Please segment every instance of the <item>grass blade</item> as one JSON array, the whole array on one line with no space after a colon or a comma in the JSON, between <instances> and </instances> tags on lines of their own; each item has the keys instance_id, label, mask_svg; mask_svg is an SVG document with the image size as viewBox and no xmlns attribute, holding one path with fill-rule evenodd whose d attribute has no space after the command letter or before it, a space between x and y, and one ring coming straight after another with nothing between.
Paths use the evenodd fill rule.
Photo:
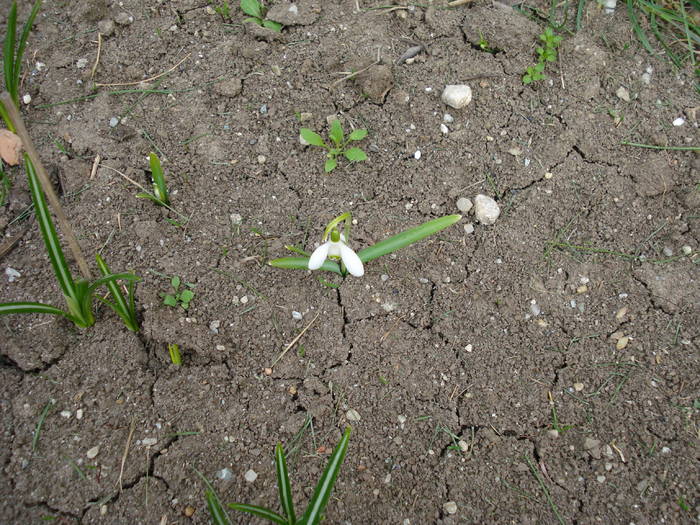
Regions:
<instances>
[{"instance_id":1,"label":"grass blade","mask_svg":"<svg viewBox=\"0 0 700 525\"><path fill-rule=\"evenodd\" d=\"M640 25L636 14L634 10L634 0L627 0L627 11L630 22L635 33L645 49L651 54L655 56L655 52L647 38L647 37Z\"/></svg>"},{"instance_id":2,"label":"grass blade","mask_svg":"<svg viewBox=\"0 0 700 525\"><path fill-rule=\"evenodd\" d=\"M438 232L448 227L457 222L461 219L461 215L449 215L443 217L437 218L388 238L381 241L372 246L360 250L357 254L364 263L400 249L417 242L428 236Z\"/></svg>"},{"instance_id":3,"label":"grass blade","mask_svg":"<svg viewBox=\"0 0 700 525\"><path fill-rule=\"evenodd\" d=\"M346 454L350 436L351 428L347 427L340 442L333 451L325 470L315 489L314 493L312 497L301 521L305 525L317 525L320 521L342 464Z\"/></svg>"},{"instance_id":4,"label":"grass blade","mask_svg":"<svg viewBox=\"0 0 700 525\"><path fill-rule=\"evenodd\" d=\"M66 297L77 299L75 291L75 286L74 281L67 264L54 226L51 217L45 198L37 177L34 166L28 155L25 153L24 157L31 195L34 203L36 215L48 254L49 258L62 291Z\"/></svg>"},{"instance_id":5,"label":"grass blade","mask_svg":"<svg viewBox=\"0 0 700 525\"><path fill-rule=\"evenodd\" d=\"M35 428L34 435L32 441L32 451L36 451L40 437L42 428L46 418L49 412L54 405L54 403L51 399L44 407L40 415Z\"/></svg>"},{"instance_id":6,"label":"grass blade","mask_svg":"<svg viewBox=\"0 0 700 525\"><path fill-rule=\"evenodd\" d=\"M128 291L129 301L125 299L121 289L114 279L110 279L105 283L110 293L114 300L114 304L104 300L103 302L112 308L121 318L130 331L137 332L139 329L135 314L133 292L133 287ZM100 255L96 253L96 259L100 272L105 278L114 276L110 271L108 266ZM136 281L131 280L130 285Z\"/></svg>"},{"instance_id":7,"label":"grass blade","mask_svg":"<svg viewBox=\"0 0 700 525\"><path fill-rule=\"evenodd\" d=\"M205 496L210 514L211 514L213 523L216 525L232 525L228 517L228 516L224 510L218 497L214 491L207 489L205 492Z\"/></svg>"},{"instance_id":8,"label":"grass blade","mask_svg":"<svg viewBox=\"0 0 700 525\"><path fill-rule=\"evenodd\" d=\"M26 45L32 26L40 8L42 1L40 0L36 0L31 12L23 27L23 29L18 42L18 46L14 61L14 68L13 73L15 102L19 107L19 84L21 73L22 61Z\"/></svg>"},{"instance_id":9,"label":"grass blade","mask_svg":"<svg viewBox=\"0 0 700 525\"><path fill-rule=\"evenodd\" d=\"M308 270L308 265L309 257L284 257L268 261L269 266L286 269L295 269ZM342 275L340 268L337 263L329 260L326 260L323 264L320 269L333 272Z\"/></svg>"},{"instance_id":10,"label":"grass blade","mask_svg":"<svg viewBox=\"0 0 700 525\"><path fill-rule=\"evenodd\" d=\"M14 314L33 313L43 314L60 315L67 317L70 317L67 313L53 306L36 302L15 302L11 303L0 303L0 315Z\"/></svg>"},{"instance_id":11,"label":"grass blade","mask_svg":"<svg viewBox=\"0 0 700 525\"><path fill-rule=\"evenodd\" d=\"M282 444L278 443L275 450L275 461L279 495L281 504L289 525L296 525L296 516L294 510L293 501L284 450Z\"/></svg>"},{"instance_id":12,"label":"grass blade","mask_svg":"<svg viewBox=\"0 0 700 525\"><path fill-rule=\"evenodd\" d=\"M289 525L286 519L280 515L266 508L253 505L237 503L231 503L227 506L234 510L245 512L281 525Z\"/></svg>"},{"instance_id":13,"label":"grass blade","mask_svg":"<svg viewBox=\"0 0 700 525\"><path fill-rule=\"evenodd\" d=\"M15 46L16 30L17 8L16 1L13 1L8 15L6 32L3 51L3 67L5 87L10 94L14 102L18 98L13 89L15 84L13 75L15 68L14 64L15 58Z\"/></svg>"}]
</instances>

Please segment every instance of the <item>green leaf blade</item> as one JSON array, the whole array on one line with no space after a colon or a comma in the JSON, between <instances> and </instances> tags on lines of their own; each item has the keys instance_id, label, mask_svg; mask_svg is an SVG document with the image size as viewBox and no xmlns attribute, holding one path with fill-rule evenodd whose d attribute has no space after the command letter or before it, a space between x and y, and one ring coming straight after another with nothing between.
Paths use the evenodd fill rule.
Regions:
<instances>
[{"instance_id":1,"label":"green leaf blade","mask_svg":"<svg viewBox=\"0 0 700 525\"><path fill-rule=\"evenodd\" d=\"M17 8L16 1L13 1L11 5L7 20L7 27L3 51L3 65L5 88L10 94L16 105L18 105L18 96L14 88L15 84L15 46L16 30Z\"/></svg>"},{"instance_id":2,"label":"green leaf blade","mask_svg":"<svg viewBox=\"0 0 700 525\"><path fill-rule=\"evenodd\" d=\"M283 26L282 24L271 20L263 20L262 24L264 28L265 27L275 31L279 33L282 30Z\"/></svg>"},{"instance_id":3,"label":"green leaf blade","mask_svg":"<svg viewBox=\"0 0 700 525\"><path fill-rule=\"evenodd\" d=\"M14 302L12 303L0 303L0 315L32 313L43 314L58 315L66 317L69 317L67 313L53 306L36 302Z\"/></svg>"},{"instance_id":4,"label":"green leaf blade","mask_svg":"<svg viewBox=\"0 0 700 525\"><path fill-rule=\"evenodd\" d=\"M205 496L210 514L215 525L231 525L230 519L223 508L219 499L215 493L211 490L207 489L205 492Z\"/></svg>"},{"instance_id":5,"label":"green leaf blade","mask_svg":"<svg viewBox=\"0 0 700 525\"><path fill-rule=\"evenodd\" d=\"M309 257L284 257L269 261L268 265L278 268L287 269L293 269L308 270L308 265ZM332 272L342 275L342 273L338 264L327 259L319 269Z\"/></svg>"},{"instance_id":6,"label":"green leaf blade","mask_svg":"<svg viewBox=\"0 0 700 525\"><path fill-rule=\"evenodd\" d=\"M304 525L317 525L320 521L324 510L327 504L334 485L345 457L349 441L351 429L347 427L341 440L334 450L310 500L308 507L301 520Z\"/></svg>"},{"instance_id":7,"label":"green leaf blade","mask_svg":"<svg viewBox=\"0 0 700 525\"><path fill-rule=\"evenodd\" d=\"M335 119L331 123L329 134L329 136L335 145L338 147L342 146L344 136L341 124L339 120Z\"/></svg>"},{"instance_id":8,"label":"green leaf blade","mask_svg":"<svg viewBox=\"0 0 700 525\"><path fill-rule=\"evenodd\" d=\"M353 141L358 141L363 139L367 136L368 132L367 129L356 129L349 135L348 140Z\"/></svg>"},{"instance_id":9,"label":"green leaf blade","mask_svg":"<svg viewBox=\"0 0 700 525\"><path fill-rule=\"evenodd\" d=\"M240 0L240 6L243 12L248 15L259 19L263 19L262 5L256 0Z\"/></svg>"},{"instance_id":10,"label":"green leaf blade","mask_svg":"<svg viewBox=\"0 0 700 525\"><path fill-rule=\"evenodd\" d=\"M300 135L303 140L307 142L311 145L325 148L329 148L328 147L325 142L320 135L308 128L300 128Z\"/></svg>"},{"instance_id":11,"label":"green leaf blade","mask_svg":"<svg viewBox=\"0 0 700 525\"><path fill-rule=\"evenodd\" d=\"M271 522L281 525L289 525L285 518L271 510L263 507L253 505L238 503L229 503L228 507L235 510L248 513L261 518L266 519Z\"/></svg>"},{"instance_id":12,"label":"green leaf blade","mask_svg":"<svg viewBox=\"0 0 700 525\"><path fill-rule=\"evenodd\" d=\"M324 172L328 173L332 172L337 166L337 161L334 156L325 161L324 168Z\"/></svg>"},{"instance_id":13,"label":"green leaf blade","mask_svg":"<svg viewBox=\"0 0 700 525\"><path fill-rule=\"evenodd\" d=\"M363 263L391 253L417 242L452 225L461 219L462 215L449 215L443 217L437 218L388 238L381 241L372 246L360 250L357 254Z\"/></svg>"},{"instance_id":14,"label":"green leaf blade","mask_svg":"<svg viewBox=\"0 0 700 525\"><path fill-rule=\"evenodd\" d=\"M344 156L350 161L355 162L364 161L368 159L366 153L361 149L357 147L354 147L349 149L344 152Z\"/></svg>"},{"instance_id":15,"label":"green leaf blade","mask_svg":"<svg viewBox=\"0 0 700 525\"><path fill-rule=\"evenodd\" d=\"M275 460L277 479L280 501L289 525L295 525L296 520L290 483L284 450L282 444L278 443L275 450Z\"/></svg>"}]
</instances>

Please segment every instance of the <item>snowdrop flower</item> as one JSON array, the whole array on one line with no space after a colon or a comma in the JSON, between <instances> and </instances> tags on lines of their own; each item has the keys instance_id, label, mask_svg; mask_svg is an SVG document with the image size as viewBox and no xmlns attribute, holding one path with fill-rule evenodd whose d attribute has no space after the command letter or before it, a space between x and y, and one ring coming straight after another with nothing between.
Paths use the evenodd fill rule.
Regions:
<instances>
[{"instance_id":1,"label":"snowdrop flower","mask_svg":"<svg viewBox=\"0 0 700 525\"><path fill-rule=\"evenodd\" d=\"M347 245L345 236L334 229L330 235L330 239L315 250L309 259L308 266L309 270L315 270L320 268L328 257L339 257L347 269L350 274L356 277L360 277L364 275L364 269L362 261L356 253Z\"/></svg>"}]
</instances>

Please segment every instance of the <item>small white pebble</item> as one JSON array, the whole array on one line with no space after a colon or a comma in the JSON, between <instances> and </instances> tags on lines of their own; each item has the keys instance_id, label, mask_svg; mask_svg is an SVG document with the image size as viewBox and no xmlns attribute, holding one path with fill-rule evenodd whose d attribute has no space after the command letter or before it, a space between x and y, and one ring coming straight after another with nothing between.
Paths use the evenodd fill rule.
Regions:
<instances>
[{"instance_id":1,"label":"small white pebble","mask_svg":"<svg viewBox=\"0 0 700 525\"><path fill-rule=\"evenodd\" d=\"M678 117L672 122L673 126L679 127L685 124L685 119L682 117Z\"/></svg>"},{"instance_id":2,"label":"small white pebble","mask_svg":"<svg viewBox=\"0 0 700 525\"><path fill-rule=\"evenodd\" d=\"M682 253L687 256L691 254L693 250L692 249L689 245L684 245L682 248Z\"/></svg>"},{"instance_id":3,"label":"small white pebble","mask_svg":"<svg viewBox=\"0 0 700 525\"><path fill-rule=\"evenodd\" d=\"M292 311L292 318L295 320L301 320L303 319L303 315L300 312L296 311Z\"/></svg>"},{"instance_id":4,"label":"small white pebble","mask_svg":"<svg viewBox=\"0 0 700 525\"><path fill-rule=\"evenodd\" d=\"M473 223L468 223L464 225L464 230L466 234L470 234L474 233L474 227Z\"/></svg>"},{"instance_id":5,"label":"small white pebble","mask_svg":"<svg viewBox=\"0 0 700 525\"><path fill-rule=\"evenodd\" d=\"M348 421L350 421L355 422L360 421L361 417L357 411L353 409L351 409L346 412L346 417Z\"/></svg>"},{"instance_id":6,"label":"small white pebble","mask_svg":"<svg viewBox=\"0 0 700 525\"><path fill-rule=\"evenodd\" d=\"M258 475L254 470L250 469L244 474L244 476L245 480L250 483L254 482L257 479Z\"/></svg>"},{"instance_id":7,"label":"small white pebble","mask_svg":"<svg viewBox=\"0 0 700 525\"><path fill-rule=\"evenodd\" d=\"M446 502L443 506L444 511L448 514L455 514L457 511L457 504L453 501L448 501L450 502Z\"/></svg>"},{"instance_id":8,"label":"small white pebble","mask_svg":"<svg viewBox=\"0 0 700 525\"><path fill-rule=\"evenodd\" d=\"M421 158L422 154L420 150L416 150L413 156L414 156L415 159L418 160Z\"/></svg>"},{"instance_id":9,"label":"small white pebble","mask_svg":"<svg viewBox=\"0 0 700 525\"><path fill-rule=\"evenodd\" d=\"M440 131L444 134L448 134L449 132L449 128L443 123L441 124L440 125Z\"/></svg>"},{"instance_id":10,"label":"small white pebble","mask_svg":"<svg viewBox=\"0 0 700 525\"><path fill-rule=\"evenodd\" d=\"M99 445L94 447L93 447L87 451L86 456L90 459L94 459L99 453L100 449Z\"/></svg>"},{"instance_id":11,"label":"small white pebble","mask_svg":"<svg viewBox=\"0 0 700 525\"><path fill-rule=\"evenodd\" d=\"M143 446L151 447L157 443L157 438L151 437L147 438L144 438L141 442Z\"/></svg>"},{"instance_id":12,"label":"small white pebble","mask_svg":"<svg viewBox=\"0 0 700 525\"><path fill-rule=\"evenodd\" d=\"M233 479L233 474L231 470L227 468L223 468L225 469L222 469L216 473L217 478L226 481Z\"/></svg>"},{"instance_id":13,"label":"small white pebble","mask_svg":"<svg viewBox=\"0 0 700 525\"><path fill-rule=\"evenodd\" d=\"M83 416L84 411L82 410L84 409L78 409L76 412L76 419L81 420Z\"/></svg>"},{"instance_id":14,"label":"small white pebble","mask_svg":"<svg viewBox=\"0 0 700 525\"><path fill-rule=\"evenodd\" d=\"M5 271L6 276L8 277L8 281L10 282L14 282L15 280L21 276L21 273L14 269L10 267L7 267Z\"/></svg>"},{"instance_id":15,"label":"small white pebble","mask_svg":"<svg viewBox=\"0 0 700 525\"><path fill-rule=\"evenodd\" d=\"M244 296L240 298L240 303L243 304L247 304L249 300L248 296Z\"/></svg>"},{"instance_id":16,"label":"small white pebble","mask_svg":"<svg viewBox=\"0 0 700 525\"><path fill-rule=\"evenodd\" d=\"M22 98L23 103L26 105L30 104L32 100L32 99L31 95L27 94L25 94Z\"/></svg>"},{"instance_id":17,"label":"small white pebble","mask_svg":"<svg viewBox=\"0 0 700 525\"><path fill-rule=\"evenodd\" d=\"M109 121L109 126L113 128L117 126L119 123L119 119L116 117L111 117Z\"/></svg>"},{"instance_id":18,"label":"small white pebble","mask_svg":"<svg viewBox=\"0 0 700 525\"><path fill-rule=\"evenodd\" d=\"M77 68L82 69L86 67L88 63L88 60L85 58L81 58L77 60L76 65Z\"/></svg>"},{"instance_id":19,"label":"small white pebble","mask_svg":"<svg viewBox=\"0 0 700 525\"><path fill-rule=\"evenodd\" d=\"M596 478L597 481L601 483L602 483L606 480L605 476L601 475L598 475Z\"/></svg>"},{"instance_id":20,"label":"small white pebble","mask_svg":"<svg viewBox=\"0 0 700 525\"><path fill-rule=\"evenodd\" d=\"M663 447L661 450L661 451L663 454L667 454L671 452L671 449L668 447Z\"/></svg>"},{"instance_id":21,"label":"small white pebble","mask_svg":"<svg viewBox=\"0 0 700 525\"><path fill-rule=\"evenodd\" d=\"M467 213L472 209L473 205L471 199L463 197L462 197L457 200L456 205L459 211L463 213Z\"/></svg>"},{"instance_id":22,"label":"small white pebble","mask_svg":"<svg viewBox=\"0 0 700 525\"><path fill-rule=\"evenodd\" d=\"M71 411L67 410L64 410L60 412L60 415L65 418L70 418L72 414Z\"/></svg>"},{"instance_id":23,"label":"small white pebble","mask_svg":"<svg viewBox=\"0 0 700 525\"><path fill-rule=\"evenodd\" d=\"M448 124L454 122L454 118L451 114L447 113L446 112L443 116L443 121Z\"/></svg>"}]
</instances>

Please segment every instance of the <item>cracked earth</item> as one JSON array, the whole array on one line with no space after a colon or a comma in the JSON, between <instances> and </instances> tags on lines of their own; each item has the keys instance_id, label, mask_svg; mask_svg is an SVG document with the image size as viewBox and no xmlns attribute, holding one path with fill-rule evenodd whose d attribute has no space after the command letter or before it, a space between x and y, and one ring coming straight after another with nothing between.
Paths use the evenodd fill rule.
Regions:
<instances>
[{"instance_id":1,"label":"cracked earth","mask_svg":"<svg viewBox=\"0 0 700 525\"><path fill-rule=\"evenodd\" d=\"M327 511L326 523L572 523L694 523L700 514L698 486L700 290L698 284L699 161L693 152L641 149L620 144L698 145L691 70L680 71L640 49L622 9L607 18L592 2L585 11L582 30L563 39L559 61L548 70L549 81L523 87L520 77L533 60L543 21L480 2L454 9L356 10L354 1L298 1L299 17L279 37L241 24L236 7L233 21L211 13L206 1L45 1L30 38L23 87L33 102L22 110L44 162L60 183L63 205L86 253L100 251L113 269L132 269L141 277L136 300L142 331L132 335L109 310L98 309L96 326L80 332L62 320L31 316L3 318L0 346L0 493L5 494L0 523L210 523L197 470L211 480L222 499L277 507L273 449L280 440L288 448L295 504L303 507L345 425L353 426L349 451ZM347 210L354 215L352 246L358 249L437 216L457 213L456 199L483 193L498 200L502 214L494 225L463 229L473 216L419 244L368 264L362 279L325 276L270 268L265 261L286 255L286 244L313 249L329 220ZM12 222L31 202L21 171L12 171L15 183L0 220L5 237L22 236L0 263L22 273L15 282L0 279L1 299L62 303L34 221ZM326 135L330 115L339 117L345 129L368 128L367 161L323 173L323 152L298 144L301 125ZM176 210L190 219L184 227L171 224L179 216L134 197L137 190L116 172L148 185L147 154L158 149ZM153 77L188 57L170 74L134 88L153 92L115 93L122 87L91 89L97 30L105 32L94 80L107 85ZM196 286L189 312L161 304L173 274ZM439 100L444 84L470 83L474 101L461 111L448 108ZM172 366L166 346L180 344L183 366ZM400 57L417 42L423 47L411 64ZM357 79L338 79L380 59ZM454 116L447 135L439 129L446 112ZM283 349L308 325L300 341L279 359ZM622 85L632 94L629 103L615 95ZM102 161L93 178L90 174L96 154ZM259 475L253 483L243 477L251 469ZM360 1L364 9L383 3Z\"/></svg>"}]
</instances>

